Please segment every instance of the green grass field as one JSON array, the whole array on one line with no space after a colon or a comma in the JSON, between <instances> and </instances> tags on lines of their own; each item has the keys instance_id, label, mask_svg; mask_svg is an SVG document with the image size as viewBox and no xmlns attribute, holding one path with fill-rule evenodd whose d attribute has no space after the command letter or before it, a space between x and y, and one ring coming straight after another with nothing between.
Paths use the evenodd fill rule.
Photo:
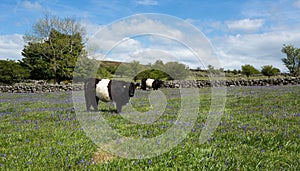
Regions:
<instances>
[{"instance_id":1,"label":"green grass field","mask_svg":"<svg viewBox=\"0 0 300 171\"><path fill-rule=\"evenodd\" d=\"M224 114L218 128L206 143L202 144L198 140L209 111L211 99L210 88L199 89L200 97L199 115L192 129L185 139L171 150L163 154L148 159L129 159L112 156L109 161L101 161L100 155L110 155L97 150L98 148L82 129L75 112L71 92L59 93L19 94L12 94L4 93L0 94L0 170L144 170L148 169L153 170L300 170L300 85L295 86L261 87L231 87L227 89L227 96ZM102 103L98 106L102 111L103 116L109 124L121 134L127 137L139 137L150 138L162 134L168 130L176 120L181 101L178 89L162 89L161 91L166 95L168 104L162 116L151 125L134 124L117 114L111 113L116 109L111 105ZM136 96L131 99L131 103L138 111L147 111L150 107L147 97L147 92L137 91ZM79 100L74 103L84 103Z\"/></svg>"}]
</instances>

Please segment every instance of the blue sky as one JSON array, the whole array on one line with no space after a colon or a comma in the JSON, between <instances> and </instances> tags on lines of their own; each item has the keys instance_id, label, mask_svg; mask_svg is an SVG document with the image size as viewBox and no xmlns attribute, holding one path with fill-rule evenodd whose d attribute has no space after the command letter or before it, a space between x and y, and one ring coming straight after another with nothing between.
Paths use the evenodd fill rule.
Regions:
<instances>
[{"instance_id":1,"label":"blue sky","mask_svg":"<svg viewBox=\"0 0 300 171\"><path fill-rule=\"evenodd\" d=\"M21 54L24 44L22 37L24 33L30 31L33 24L47 12L60 17L75 17L87 30L88 36L93 34L101 28L106 25L117 21L121 18L142 13L156 13L165 14L176 17L193 25L203 33L211 43L222 65L226 69L240 69L242 64L250 64L259 69L264 65L270 64L284 71L287 71L283 65L280 59L285 57L280 50L284 44L290 44L300 48L300 0L229 0L225 1L213 0L206 1L198 0L188 0L184 1L180 0L128 0L120 1L112 0L108 1L100 0L87 0L83 1L73 0L66 0L62 1L56 0L51 1L47 0L2 0L0 6L0 59L12 59L17 60L22 58ZM140 43L137 39L130 42ZM140 46L133 46L137 48Z\"/></svg>"}]
</instances>

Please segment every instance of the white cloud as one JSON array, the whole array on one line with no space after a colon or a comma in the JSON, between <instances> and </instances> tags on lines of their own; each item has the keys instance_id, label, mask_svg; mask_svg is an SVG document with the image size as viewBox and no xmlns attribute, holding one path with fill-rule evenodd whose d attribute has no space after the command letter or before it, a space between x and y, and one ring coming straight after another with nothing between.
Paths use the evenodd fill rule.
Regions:
<instances>
[{"instance_id":1,"label":"white cloud","mask_svg":"<svg viewBox=\"0 0 300 171\"><path fill-rule=\"evenodd\" d=\"M105 26L101 25L98 25L89 21L85 20L81 20L80 23L86 30L86 35L87 37L91 37L97 33L97 32Z\"/></svg>"},{"instance_id":2,"label":"white cloud","mask_svg":"<svg viewBox=\"0 0 300 171\"><path fill-rule=\"evenodd\" d=\"M189 66L191 68L195 68L199 67L203 68L203 64L202 61L206 60L204 56L200 61L199 57L192 50L185 46L174 40L163 37L153 35L141 37L131 38L124 38L121 43L116 45L105 57L101 56L104 60L113 60L125 62L136 60L140 61L140 63L145 64L153 63L158 60L162 60L164 62L177 61Z\"/></svg>"},{"instance_id":3,"label":"white cloud","mask_svg":"<svg viewBox=\"0 0 300 171\"><path fill-rule=\"evenodd\" d=\"M225 22L230 30L237 31L242 31L251 32L259 30L264 24L265 21L262 19L241 19L243 20L227 21Z\"/></svg>"},{"instance_id":4,"label":"white cloud","mask_svg":"<svg viewBox=\"0 0 300 171\"><path fill-rule=\"evenodd\" d=\"M166 63L167 62L175 61L180 62L192 68L196 68L200 66L201 66L201 64L198 58L188 49L181 47L175 47L171 49L168 49L162 46L163 47L152 48L154 47L139 49L139 50L132 53L131 57L135 59L140 61L144 64L153 63L158 60L161 60Z\"/></svg>"},{"instance_id":5,"label":"white cloud","mask_svg":"<svg viewBox=\"0 0 300 171\"><path fill-rule=\"evenodd\" d=\"M158 5L158 2L154 0L140 0L136 1L137 4L150 6L157 5Z\"/></svg>"},{"instance_id":6,"label":"white cloud","mask_svg":"<svg viewBox=\"0 0 300 171\"><path fill-rule=\"evenodd\" d=\"M129 55L134 51L136 51L142 49L142 46L140 41L130 38L125 38L113 46L111 50L107 53L107 57L114 56L116 56L118 59L120 56Z\"/></svg>"},{"instance_id":7,"label":"white cloud","mask_svg":"<svg viewBox=\"0 0 300 171\"><path fill-rule=\"evenodd\" d=\"M21 52L24 47L24 42L21 34L15 34L13 35L0 35L0 59L4 60L8 59L19 60L22 58L21 53Z\"/></svg>"},{"instance_id":8,"label":"white cloud","mask_svg":"<svg viewBox=\"0 0 300 171\"><path fill-rule=\"evenodd\" d=\"M23 1L23 4L24 8L32 10L41 10L42 8L42 6L38 3L40 2L35 1L37 2Z\"/></svg>"},{"instance_id":9,"label":"white cloud","mask_svg":"<svg viewBox=\"0 0 300 171\"><path fill-rule=\"evenodd\" d=\"M257 69L261 69L261 66L268 65L272 65L278 68L283 71L287 71L280 59L286 57L281 51L283 44L292 44L298 48L300 45L300 34L298 29L290 29L288 30L278 30L264 33L260 34L250 34L231 36L225 36L221 38L215 39L213 41L215 47L220 59L222 63L225 68L234 69L240 69L242 65L246 64L250 64L257 68Z\"/></svg>"},{"instance_id":10,"label":"white cloud","mask_svg":"<svg viewBox=\"0 0 300 171\"><path fill-rule=\"evenodd\" d=\"M293 5L297 8L300 8L300 0L296 0Z\"/></svg>"},{"instance_id":11,"label":"white cloud","mask_svg":"<svg viewBox=\"0 0 300 171\"><path fill-rule=\"evenodd\" d=\"M178 20L162 16L150 15L146 16L142 15L118 21L101 29L97 34L90 38L88 45L91 49L95 50L89 55L92 57L103 59L103 54L109 53L105 57L105 59L112 60L117 60L123 62L127 62L138 59L136 54L140 54L142 58L152 58L150 59L146 59L146 64L150 60L153 62L159 59L169 61L178 61L184 63L192 68L207 66L209 64L213 64L217 67L220 66L214 54L210 43L204 35L196 29L195 29L181 20ZM162 56L157 57L157 52L162 52L170 55L165 55L172 58L170 59L162 59ZM144 59L140 59L141 64ZM150 56L143 56L147 54Z\"/></svg>"},{"instance_id":12,"label":"white cloud","mask_svg":"<svg viewBox=\"0 0 300 171\"><path fill-rule=\"evenodd\" d=\"M182 37L181 32L182 31L171 28L168 26L158 21L141 17L138 17L131 20L121 21L119 21L115 23L106 27L102 27L102 28L98 30L97 34L90 38L89 45L90 45L96 48L99 52L104 53L115 46L121 41L125 38L129 38L141 35L150 34L155 30L155 34L159 32L163 35L167 35L171 37Z\"/></svg>"}]
</instances>

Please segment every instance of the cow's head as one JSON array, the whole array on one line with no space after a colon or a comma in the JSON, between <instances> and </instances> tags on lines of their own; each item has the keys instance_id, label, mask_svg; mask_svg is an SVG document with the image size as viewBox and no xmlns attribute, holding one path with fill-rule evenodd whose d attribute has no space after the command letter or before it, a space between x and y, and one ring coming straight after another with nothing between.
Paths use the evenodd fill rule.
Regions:
<instances>
[{"instance_id":1,"label":"cow's head","mask_svg":"<svg viewBox=\"0 0 300 171\"><path fill-rule=\"evenodd\" d=\"M154 87L156 88L160 88L162 84L162 81L158 79L155 79L153 83Z\"/></svg>"}]
</instances>

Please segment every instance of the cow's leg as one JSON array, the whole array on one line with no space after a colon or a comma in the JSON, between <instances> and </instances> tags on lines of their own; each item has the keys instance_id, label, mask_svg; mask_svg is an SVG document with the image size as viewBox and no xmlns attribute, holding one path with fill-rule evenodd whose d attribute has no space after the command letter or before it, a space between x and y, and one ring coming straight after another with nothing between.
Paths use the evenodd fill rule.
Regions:
<instances>
[{"instance_id":1,"label":"cow's leg","mask_svg":"<svg viewBox=\"0 0 300 171\"><path fill-rule=\"evenodd\" d=\"M96 95L95 100L94 98L92 104L95 111L98 111L98 105L99 99Z\"/></svg>"},{"instance_id":2,"label":"cow's leg","mask_svg":"<svg viewBox=\"0 0 300 171\"><path fill-rule=\"evenodd\" d=\"M98 107L99 101L100 100L96 95L96 102L95 111L98 111Z\"/></svg>"},{"instance_id":3,"label":"cow's leg","mask_svg":"<svg viewBox=\"0 0 300 171\"><path fill-rule=\"evenodd\" d=\"M124 106L120 103L116 103L117 111L117 113L120 113L122 109L122 106Z\"/></svg>"},{"instance_id":4,"label":"cow's leg","mask_svg":"<svg viewBox=\"0 0 300 171\"><path fill-rule=\"evenodd\" d=\"M85 102L86 110L89 111L90 109L90 105L89 100L87 96L85 96Z\"/></svg>"},{"instance_id":5,"label":"cow's leg","mask_svg":"<svg viewBox=\"0 0 300 171\"><path fill-rule=\"evenodd\" d=\"M85 97L86 107L87 111L90 111L90 108L92 104L91 100L91 96L90 98L88 92L85 92Z\"/></svg>"},{"instance_id":6,"label":"cow's leg","mask_svg":"<svg viewBox=\"0 0 300 171\"><path fill-rule=\"evenodd\" d=\"M90 111L90 107L91 105L90 100L86 99L86 107L87 111Z\"/></svg>"}]
</instances>

